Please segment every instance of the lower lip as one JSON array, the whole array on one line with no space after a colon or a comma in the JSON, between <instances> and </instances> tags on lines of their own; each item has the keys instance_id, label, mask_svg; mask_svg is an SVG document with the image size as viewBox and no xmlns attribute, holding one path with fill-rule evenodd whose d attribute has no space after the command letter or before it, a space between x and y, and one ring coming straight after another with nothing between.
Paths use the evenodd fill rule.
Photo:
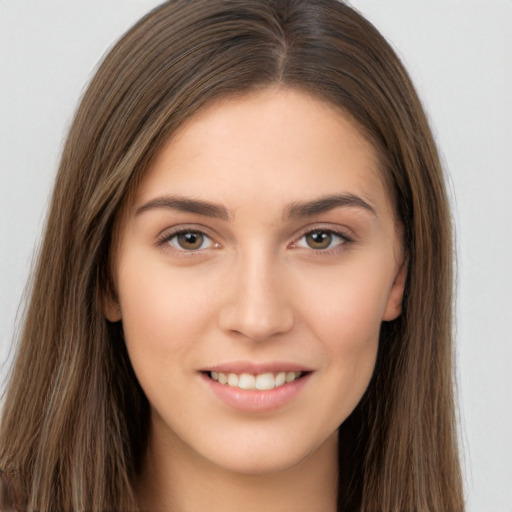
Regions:
<instances>
[{"instance_id":1,"label":"lower lip","mask_svg":"<svg viewBox=\"0 0 512 512\"><path fill-rule=\"evenodd\" d=\"M309 373L294 381L270 390L243 390L220 383L209 378L206 374L202 374L202 377L210 387L214 394L229 406L244 412L265 412L275 410L284 406L289 403L298 395L308 382L311 374Z\"/></svg>"}]
</instances>

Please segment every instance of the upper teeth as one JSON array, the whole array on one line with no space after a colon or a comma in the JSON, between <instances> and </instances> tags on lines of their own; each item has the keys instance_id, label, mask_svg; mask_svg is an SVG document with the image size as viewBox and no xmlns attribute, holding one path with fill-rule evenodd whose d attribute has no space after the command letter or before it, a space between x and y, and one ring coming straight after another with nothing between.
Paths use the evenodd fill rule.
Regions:
<instances>
[{"instance_id":1,"label":"upper teeth","mask_svg":"<svg viewBox=\"0 0 512 512\"><path fill-rule=\"evenodd\" d=\"M276 387L280 387L286 383L292 382L301 376L303 372L280 372L274 375L273 373L264 373L255 375L246 373L241 374L217 372L210 372L211 378L219 383L245 390L270 390Z\"/></svg>"}]
</instances>

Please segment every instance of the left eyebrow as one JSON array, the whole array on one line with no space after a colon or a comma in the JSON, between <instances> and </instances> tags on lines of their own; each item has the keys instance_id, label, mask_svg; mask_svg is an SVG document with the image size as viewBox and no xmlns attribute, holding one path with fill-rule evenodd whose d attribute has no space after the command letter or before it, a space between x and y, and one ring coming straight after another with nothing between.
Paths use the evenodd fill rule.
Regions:
<instances>
[{"instance_id":1,"label":"left eyebrow","mask_svg":"<svg viewBox=\"0 0 512 512\"><path fill-rule=\"evenodd\" d=\"M303 202L294 202L286 208L284 218L297 220L326 212L339 207L347 207L363 209L377 216L375 209L367 202L360 197L352 194L343 194L339 195L330 195L309 201Z\"/></svg>"}]
</instances>

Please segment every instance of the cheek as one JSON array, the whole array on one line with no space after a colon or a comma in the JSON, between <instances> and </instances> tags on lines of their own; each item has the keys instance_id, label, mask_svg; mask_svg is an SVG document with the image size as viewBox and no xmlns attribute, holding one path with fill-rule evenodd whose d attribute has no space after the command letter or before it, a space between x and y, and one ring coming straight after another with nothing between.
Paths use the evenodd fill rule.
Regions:
<instances>
[{"instance_id":1,"label":"cheek","mask_svg":"<svg viewBox=\"0 0 512 512\"><path fill-rule=\"evenodd\" d=\"M155 262L135 256L126 256L118 271L118 288L125 341L135 370L144 373L159 366L169 368L176 366L176 361L181 360L200 338L211 315L211 298L204 288L198 290L199 279L187 279L186 272L173 271L159 261Z\"/></svg>"},{"instance_id":2,"label":"cheek","mask_svg":"<svg viewBox=\"0 0 512 512\"><path fill-rule=\"evenodd\" d=\"M341 413L340 419L344 419L355 407L366 390L373 373L379 342L379 336L383 313L385 309L390 286L390 274L382 271L382 267L375 265L372 270L370 265L359 271L355 269L345 272L341 271L322 281L321 276L317 276L315 284L310 283L308 295L302 294L303 302L302 313L316 339L320 341L324 355L324 359L330 370L327 375L336 382L335 389L341 390L332 397L332 407ZM325 387L329 386L326 380Z\"/></svg>"},{"instance_id":3,"label":"cheek","mask_svg":"<svg viewBox=\"0 0 512 512\"><path fill-rule=\"evenodd\" d=\"M340 311L333 319L327 318L325 323L326 327L322 333L323 337L323 350L325 350L326 371L322 375L322 389L332 389L332 394L325 394L325 409L332 411L336 411L334 425L339 426L351 414L361 400L369 384L374 372L379 343L380 324L372 315L360 308L353 307Z\"/></svg>"},{"instance_id":4,"label":"cheek","mask_svg":"<svg viewBox=\"0 0 512 512\"><path fill-rule=\"evenodd\" d=\"M324 275L316 274L311 282L306 283L300 293L302 300L302 314L308 317L310 324L320 331L319 337L330 342L335 347L346 346L347 350L357 351L367 343L374 344L378 339L382 317L386 308L389 294L392 272L384 271L387 266L369 263L368 265L358 265L334 272L329 272Z\"/></svg>"}]
</instances>

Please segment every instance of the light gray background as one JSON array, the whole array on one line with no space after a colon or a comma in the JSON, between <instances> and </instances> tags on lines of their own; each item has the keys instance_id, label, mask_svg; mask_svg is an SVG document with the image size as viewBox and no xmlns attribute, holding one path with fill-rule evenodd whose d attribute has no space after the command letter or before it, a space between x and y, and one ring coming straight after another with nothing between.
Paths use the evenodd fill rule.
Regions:
<instances>
[{"instance_id":1,"label":"light gray background","mask_svg":"<svg viewBox=\"0 0 512 512\"><path fill-rule=\"evenodd\" d=\"M509 203L512 197L512 0L355 0L351 3L367 15L388 38L405 61L425 104L448 171L457 233L458 261L458 326L457 341L461 428L468 512L512 512L512 347L510 323L512 315L512 208ZM136 19L160 2L156 0L0 0L0 326L0 362L8 360L17 312L42 223L63 140L79 97L103 53ZM0 379L7 375L7 361L0 369Z\"/></svg>"}]
</instances>

